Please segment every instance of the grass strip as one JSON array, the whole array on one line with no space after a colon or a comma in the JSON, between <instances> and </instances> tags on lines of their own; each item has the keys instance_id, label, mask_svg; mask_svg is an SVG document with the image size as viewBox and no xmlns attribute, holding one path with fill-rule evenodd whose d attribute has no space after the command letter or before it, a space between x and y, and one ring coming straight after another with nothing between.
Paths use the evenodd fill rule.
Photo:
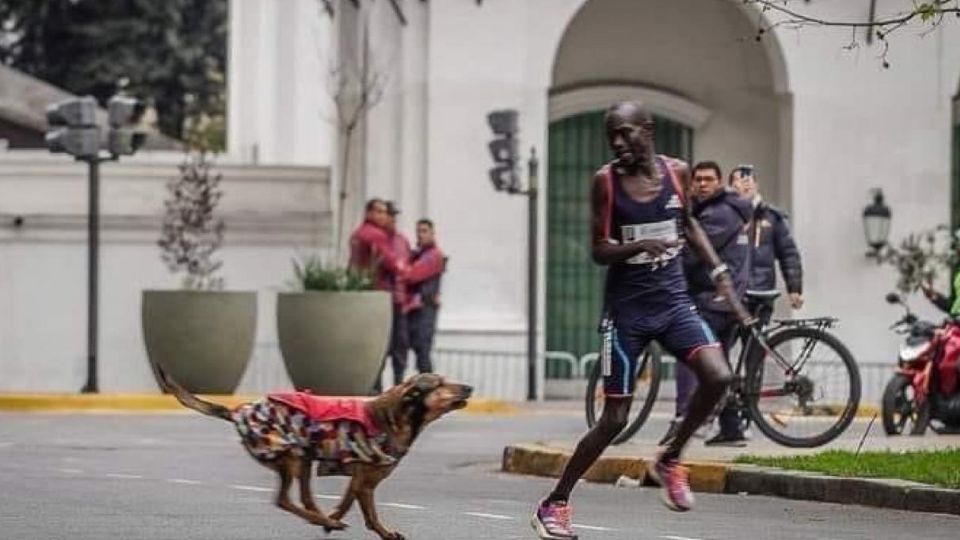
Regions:
<instances>
[{"instance_id":1,"label":"grass strip","mask_svg":"<svg viewBox=\"0 0 960 540\"><path fill-rule=\"evenodd\" d=\"M822 473L834 476L844 477L900 479L954 489L960 489L960 447L946 449L908 451L904 452L863 452L857 456L854 452L841 450L830 450L811 455L775 457L746 455L735 458L735 463L747 463L763 466Z\"/></svg>"}]
</instances>

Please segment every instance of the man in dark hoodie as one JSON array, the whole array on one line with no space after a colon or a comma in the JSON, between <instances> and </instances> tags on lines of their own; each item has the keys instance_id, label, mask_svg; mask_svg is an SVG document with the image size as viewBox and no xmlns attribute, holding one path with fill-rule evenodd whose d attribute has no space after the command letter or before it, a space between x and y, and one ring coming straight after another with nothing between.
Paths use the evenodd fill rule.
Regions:
<instances>
[{"instance_id":1,"label":"man in dark hoodie","mask_svg":"<svg viewBox=\"0 0 960 540\"><path fill-rule=\"evenodd\" d=\"M782 210L763 200L759 192L759 184L752 165L740 165L730 173L729 183L739 194L753 206L753 220L755 225L751 235L752 255L750 277L748 290L767 291L777 289L776 264L779 263L789 297L790 306L795 309L801 309L804 303L803 288L803 273L800 253L791 232L787 214ZM761 319L769 318L770 312L762 314Z\"/></svg>"},{"instance_id":2,"label":"man in dark hoodie","mask_svg":"<svg viewBox=\"0 0 960 540\"><path fill-rule=\"evenodd\" d=\"M749 281L751 252L749 240L752 209L748 201L741 198L736 191L724 187L723 177L719 165L711 161L703 161L693 167L691 174L690 194L693 201L693 214L698 219L712 246L721 260L729 269L737 297L742 300ZM693 250L685 250L683 262L690 294L702 317L717 337L727 356L736 338L738 321L727 301L716 293L710 274L710 267L701 261ZM741 446L745 444L736 411L726 407L720 416L720 433L705 444ZM690 398L697 386L695 375L685 365L677 363L677 385L676 424L686 416Z\"/></svg>"}]
</instances>

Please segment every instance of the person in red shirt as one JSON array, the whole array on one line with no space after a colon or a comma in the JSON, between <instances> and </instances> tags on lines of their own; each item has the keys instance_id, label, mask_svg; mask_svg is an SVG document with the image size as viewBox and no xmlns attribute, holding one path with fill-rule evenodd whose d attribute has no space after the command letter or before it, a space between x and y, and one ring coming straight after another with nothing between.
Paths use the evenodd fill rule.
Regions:
<instances>
[{"instance_id":1,"label":"person in red shirt","mask_svg":"<svg viewBox=\"0 0 960 540\"><path fill-rule=\"evenodd\" d=\"M349 268L355 271L362 272L378 279L377 287L383 290L393 290L389 282L383 277L390 274L401 275L407 271L407 258L398 258L393 249L388 231L389 216L386 202L378 198L373 198L366 203L365 221L352 233L350 241L350 255Z\"/></svg>"},{"instance_id":2,"label":"person in red shirt","mask_svg":"<svg viewBox=\"0 0 960 540\"><path fill-rule=\"evenodd\" d=\"M408 288L408 299L405 309L408 318L409 342L415 353L417 369L420 373L428 373L433 371L432 361L430 356L436 327L437 315L440 304L440 291L441 277L445 270L447 259L436 243L434 224L428 218L417 221L417 247L412 253L410 270L406 277L406 284Z\"/></svg>"},{"instance_id":3,"label":"person in red shirt","mask_svg":"<svg viewBox=\"0 0 960 540\"><path fill-rule=\"evenodd\" d=\"M410 349L408 324L408 320L405 309L408 302L407 283L411 253L410 242L403 233L396 229L396 216L401 212L391 200L385 203L387 217L385 230L388 240L389 250L404 270L400 272L393 271L385 265L381 266L379 282L391 292L393 297L393 320L388 354L391 358L394 377L394 384L398 385L402 383Z\"/></svg>"},{"instance_id":4,"label":"person in red shirt","mask_svg":"<svg viewBox=\"0 0 960 540\"><path fill-rule=\"evenodd\" d=\"M393 335L406 335L405 320L398 306L398 298L404 298L395 284L402 283L403 275L407 272L409 257L409 242L405 253L398 254L394 243L396 239L395 231L395 212L393 217L389 214L387 201L374 197L367 202L364 222L351 234L349 268L354 271L364 273L374 280L377 288L391 293L393 297L393 314L389 347L384 357L384 366L388 356L392 357L395 345L398 350L403 350L402 342L397 342ZM377 394L382 390L379 376L374 384L372 391Z\"/></svg>"}]
</instances>

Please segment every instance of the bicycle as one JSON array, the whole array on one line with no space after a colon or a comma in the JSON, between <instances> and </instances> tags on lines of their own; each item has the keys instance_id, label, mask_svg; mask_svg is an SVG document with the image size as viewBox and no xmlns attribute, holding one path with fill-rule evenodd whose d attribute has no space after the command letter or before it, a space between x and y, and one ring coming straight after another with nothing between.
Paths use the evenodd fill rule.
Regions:
<instances>
[{"instance_id":1,"label":"bicycle","mask_svg":"<svg viewBox=\"0 0 960 540\"><path fill-rule=\"evenodd\" d=\"M738 341L742 344L734 370L734 379L728 399L737 410L744 430L752 423L771 440L788 447L805 448L821 446L838 437L852 422L859 406L861 391L860 374L853 356L842 342L827 330L836 326L838 319L829 317L802 319L774 319L769 323L738 330ZM662 374L662 353L658 344L652 343L644 351L637 368L637 389L634 394L634 404L640 403L624 430L614 439L613 444L621 444L635 435L646 422L657 398ZM603 392L600 362L594 362L587 385L586 412L588 426L592 428L603 409ZM759 321L769 321L773 311L773 303L781 294L777 291L747 291L746 302ZM815 352L832 353L833 358L814 357ZM839 374L835 380L828 375Z\"/></svg>"}]
</instances>

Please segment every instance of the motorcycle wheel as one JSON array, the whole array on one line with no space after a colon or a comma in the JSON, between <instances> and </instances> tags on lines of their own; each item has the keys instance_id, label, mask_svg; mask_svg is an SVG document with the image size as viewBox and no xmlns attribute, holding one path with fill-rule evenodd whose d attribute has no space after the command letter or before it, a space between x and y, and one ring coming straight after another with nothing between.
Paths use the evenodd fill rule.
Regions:
<instances>
[{"instance_id":1,"label":"motorcycle wheel","mask_svg":"<svg viewBox=\"0 0 960 540\"><path fill-rule=\"evenodd\" d=\"M930 409L928 401L921 406L917 406L913 393L912 381L904 375L897 374L890 380L885 389L882 400L882 418L884 429L887 435L902 435L905 431L914 436L920 436L925 433L929 422ZM906 430L909 424L909 431Z\"/></svg>"}]
</instances>

